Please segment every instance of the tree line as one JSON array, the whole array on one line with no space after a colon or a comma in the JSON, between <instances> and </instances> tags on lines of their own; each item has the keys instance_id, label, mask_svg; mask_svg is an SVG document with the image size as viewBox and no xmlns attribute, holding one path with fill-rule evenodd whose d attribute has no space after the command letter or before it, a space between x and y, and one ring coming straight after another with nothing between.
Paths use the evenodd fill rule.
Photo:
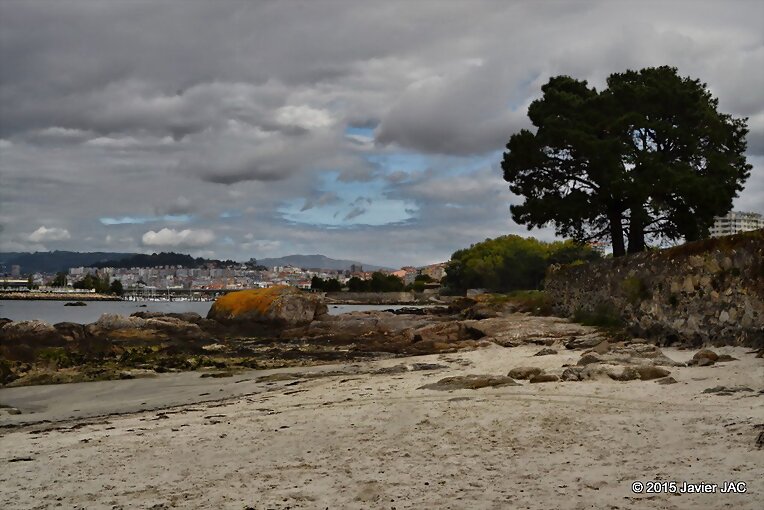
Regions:
<instances>
[{"instance_id":1,"label":"tree line","mask_svg":"<svg viewBox=\"0 0 764 510\"><path fill-rule=\"evenodd\" d=\"M374 272L369 280L363 280L355 276L349 279L345 287L336 279L331 279L325 280L317 276L313 277L311 283L311 289L326 292L337 292L342 291L344 287L351 292L398 292L406 290L403 280L395 275L387 275L381 272Z\"/></svg>"},{"instance_id":2,"label":"tree line","mask_svg":"<svg viewBox=\"0 0 764 510\"><path fill-rule=\"evenodd\" d=\"M121 281L115 279L110 281L108 275L103 277L87 274L81 279L76 281L72 284L72 288L84 290L95 290L95 292L102 294L110 294L120 296L124 295L124 289ZM53 287L66 287L68 283L67 272L58 272L52 283Z\"/></svg>"}]
</instances>

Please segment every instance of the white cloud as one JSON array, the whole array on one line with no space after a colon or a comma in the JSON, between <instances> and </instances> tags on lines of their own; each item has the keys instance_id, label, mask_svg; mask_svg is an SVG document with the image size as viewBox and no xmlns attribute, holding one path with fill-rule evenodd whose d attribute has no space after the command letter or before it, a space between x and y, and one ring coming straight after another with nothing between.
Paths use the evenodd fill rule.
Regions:
<instances>
[{"instance_id":1,"label":"white cloud","mask_svg":"<svg viewBox=\"0 0 764 510\"><path fill-rule=\"evenodd\" d=\"M146 246L186 247L190 248L206 246L212 243L215 239L215 235L211 230L205 229L197 229L199 230L187 229L178 231L174 229L164 228L156 232L152 230L145 233L142 237L142 243Z\"/></svg>"},{"instance_id":2,"label":"white cloud","mask_svg":"<svg viewBox=\"0 0 764 510\"><path fill-rule=\"evenodd\" d=\"M306 105L299 105L295 106L291 105L282 107L276 111L276 120L283 125L299 127L307 130L329 127L334 123L334 120L328 111L316 109Z\"/></svg>"},{"instance_id":3,"label":"white cloud","mask_svg":"<svg viewBox=\"0 0 764 510\"><path fill-rule=\"evenodd\" d=\"M49 228L42 226L27 236L27 240L34 243L39 243L49 241L59 241L68 240L72 237L67 229L57 228L55 227Z\"/></svg>"}]
</instances>

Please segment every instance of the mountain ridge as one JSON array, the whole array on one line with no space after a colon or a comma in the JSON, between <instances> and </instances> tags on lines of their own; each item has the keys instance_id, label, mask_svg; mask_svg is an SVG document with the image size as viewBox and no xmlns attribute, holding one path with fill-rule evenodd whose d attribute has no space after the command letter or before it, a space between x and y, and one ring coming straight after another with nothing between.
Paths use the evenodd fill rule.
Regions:
<instances>
[{"instance_id":1,"label":"mountain ridge","mask_svg":"<svg viewBox=\"0 0 764 510\"><path fill-rule=\"evenodd\" d=\"M257 259L258 264L268 267L281 266L289 265L302 268L315 268L337 270L349 270L351 265L362 266L364 270L372 271L382 269L391 269L385 267L372 264L367 264L357 261L342 259L335 259L319 254L307 255L297 254L280 257Z\"/></svg>"}]
</instances>

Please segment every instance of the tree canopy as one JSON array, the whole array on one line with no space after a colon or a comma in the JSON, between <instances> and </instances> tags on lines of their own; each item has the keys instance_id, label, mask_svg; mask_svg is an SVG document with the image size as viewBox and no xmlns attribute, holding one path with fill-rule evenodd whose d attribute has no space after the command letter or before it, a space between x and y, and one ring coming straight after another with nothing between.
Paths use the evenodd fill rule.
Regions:
<instances>
[{"instance_id":1,"label":"tree canopy","mask_svg":"<svg viewBox=\"0 0 764 510\"><path fill-rule=\"evenodd\" d=\"M339 292L342 290L342 286L340 282L336 279L331 279L325 280L317 276L313 276L311 283L311 289L320 291L329 292Z\"/></svg>"},{"instance_id":2,"label":"tree canopy","mask_svg":"<svg viewBox=\"0 0 764 510\"><path fill-rule=\"evenodd\" d=\"M511 136L502 163L503 174L512 192L525 198L524 203L510 206L513 220L532 228L553 224L558 235L581 241L610 240L615 256L645 250L647 240L695 240L706 236L715 216L726 214L751 171L745 159L747 121L717 111L718 101L700 80L679 76L676 68L664 66L612 74L607 80L607 88L599 92L583 81L566 76L553 77L542 88L543 96L530 105L528 115L537 131L523 130Z\"/></svg>"},{"instance_id":3,"label":"tree canopy","mask_svg":"<svg viewBox=\"0 0 764 510\"><path fill-rule=\"evenodd\" d=\"M400 278L394 275L387 275L381 272L373 272L371 279L363 280L357 277L352 277L348 282L348 289L352 292L398 292L404 290L404 283Z\"/></svg>"},{"instance_id":4,"label":"tree canopy","mask_svg":"<svg viewBox=\"0 0 764 510\"><path fill-rule=\"evenodd\" d=\"M554 263L567 264L579 261L590 261L600 257L599 253L588 246L578 244L572 241L546 243L532 238L526 238L515 235L507 235L475 244L469 248L456 251L447 265L444 283L448 289L454 292L461 293L471 288L483 288L493 291L502 292L537 289L541 287L548 266Z\"/></svg>"}]
</instances>

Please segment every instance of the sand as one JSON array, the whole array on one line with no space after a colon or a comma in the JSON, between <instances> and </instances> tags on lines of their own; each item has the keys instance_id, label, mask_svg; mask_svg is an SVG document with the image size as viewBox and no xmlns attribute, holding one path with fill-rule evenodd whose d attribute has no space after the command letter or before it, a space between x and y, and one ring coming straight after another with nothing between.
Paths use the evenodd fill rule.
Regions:
<instances>
[{"instance_id":1,"label":"sand","mask_svg":"<svg viewBox=\"0 0 764 510\"><path fill-rule=\"evenodd\" d=\"M226 379L200 379L198 372L150 379L0 390L0 403L17 405L24 414L0 416L0 475L0 508L265 508L508 509L522 508L699 509L759 509L764 498L764 451L754 445L764 417L764 362L742 348L720 348L740 360L714 366L670 368L677 384L661 385L653 381L609 381L562 382L445 392L417 389L443 377L466 374L505 375L510 368L525 364L553 368L576 361L581 353L562 349L560 354L534 358L537 347L504 348L496 346L469 352L354 364L357 374L257 383L258 371ZM634 494L631 482L655 480L719 483L732 480L747 482L746 494ZM446 364L446 368L393 374L368 374L373 369L417 362ZM747 386L754 390L723 395L702 393L706 388L721 386ZM685 362L693 352L664 349L667 356ZM9 425L38 419L51 421L22 427ZM308 372L298 367L281 372ZM129 414L96 416L121 411Z\"/></svg>"}]
</instances>

